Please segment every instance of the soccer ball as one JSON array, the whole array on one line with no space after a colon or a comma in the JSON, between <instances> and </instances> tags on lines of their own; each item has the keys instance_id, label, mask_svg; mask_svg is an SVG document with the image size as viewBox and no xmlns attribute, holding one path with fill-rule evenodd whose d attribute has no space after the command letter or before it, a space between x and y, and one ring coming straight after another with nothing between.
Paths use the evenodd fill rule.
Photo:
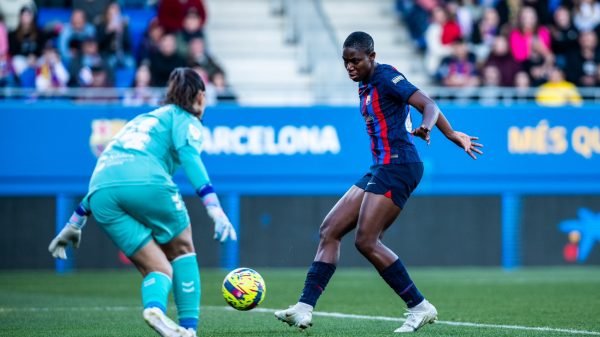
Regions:
<instances>
[{"instance_id":1,"label":"soccer ball","mask_svg":"<svg viewBox=\"0 0 600 337\"><path fill-rule=\"evenodd\" d=\"M266 285L261 275L253 269L247 268L239 268L230 272L224 279L222 287L222 291L225 301L232 307L238 310L246 311L252 309L258 305L264 300L266 293Z\"/></svg>"}]
</instances>

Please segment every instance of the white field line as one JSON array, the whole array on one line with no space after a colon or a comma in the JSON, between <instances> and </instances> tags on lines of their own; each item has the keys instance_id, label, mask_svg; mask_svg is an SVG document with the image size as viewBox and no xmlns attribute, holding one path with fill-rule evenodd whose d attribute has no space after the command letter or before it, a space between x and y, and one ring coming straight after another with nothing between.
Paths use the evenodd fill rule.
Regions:
<instances>
[{"instance_id":1,"label":"white field line","mask_svg":"<svg viewBox=\"0 0 600 337\"><path fill-rule=\"evenodd\" d=\"M442 321L438 320L435 324L480 328L532 331L550 332L586 335L600 336L600 332L583 330L568 329L545 327L534 327L514 325L477 323L468 322ZM81 311L130 311L141 310L140 306L92 306L90 307L56 307L52 308L48 307L0 307L0 315L5 313L14 312L32 312ZM396 317L363 315L332 312L314 312L312 316L330 317L335 318L364 320L403 322L405 319ZM218 306L204 306L200 309L235 311L232 307ZM256 308L248 312L251 313L273 313L276 309L262 308Z\"/></svg>"}]
</instances>

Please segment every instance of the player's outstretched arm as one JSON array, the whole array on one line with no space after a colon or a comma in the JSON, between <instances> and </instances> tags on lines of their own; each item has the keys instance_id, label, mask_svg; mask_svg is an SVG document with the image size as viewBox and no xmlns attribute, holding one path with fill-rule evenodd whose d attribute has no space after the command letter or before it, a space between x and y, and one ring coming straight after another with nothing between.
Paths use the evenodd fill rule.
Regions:
<instances>
[{"instance_id":1,"label":"player's outstretched arm","mask_svg":"<svg viewBox=\"0 0 600 337\"><path fill-rule=\"evenodd\" d=\"M48 248L49 251L54 258L67 259L66 253L66 249L70 242L75 248L78 248L81 241L81 230L87 221L88 216L90 215L89 206L82 202L73 213L64 227L51 242Z\"/></svg>"},{"instance_id":2,"label":"player's outstretched arm","mask_svg":"<svg viewBox=\"0 0 600 337\"><path fill-rule=\"evenodd\" d=\"M447 138L465 151L469 156L475 160L477 159L476 154L481 155L484 153L480 150L483 146L482 143L474 142L480 138L468 135L462 132L453 130L450 124L441 111L436 125L440 130Z\"/></svg>"},{"instance_id":3,"label":"player's outstretched arm","mask_svg":"<svg viewBox=\"0 0 600 337\"><path fill-rule=\"evenodd\" d=\"M423 115L423 121L420 127L413 130L411 133L416 136L425 140L429 145L430 139L430 131L434 124L446 137L464 150L472 159L477 159L476 154L484 154L480 149L483 145L473 141L478 140L478 137L474 137L458 131L453 130L449 122L433 100L419 90L410 96L408 103L418 109Z\"/></svg>"}]
</instances>

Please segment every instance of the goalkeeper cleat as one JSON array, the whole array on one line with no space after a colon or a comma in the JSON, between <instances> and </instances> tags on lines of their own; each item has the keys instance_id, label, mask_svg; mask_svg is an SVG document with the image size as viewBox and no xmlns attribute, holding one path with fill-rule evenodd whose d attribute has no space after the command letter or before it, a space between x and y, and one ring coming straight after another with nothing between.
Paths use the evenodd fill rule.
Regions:
<instances>
[{"instance_id":1,"label":"goalkeeper cleat","mask_svg":"<svg viewBox=\"0 0 600 337\"><path fill-rule=\"evenodd\" d=\"M143 314L144 319L150 327L154 329L159 334L163 337L194 337L196 333L193 333L177 324L164 314L162 310L155 307L144 309Z\"/></svg>"},{"instance_id":2,"label":"goalkeeper cleat","mask_svg":"<svg viewBox=\"0 0 600 337\"><path fill-rule=\"evenodd\" d=\"M405 313L406 319L403 325L394 331L396 333L403 333L414 332L425 325L433 323L437 320L437 311L435 307L425 299L419 304L412 308L407 309L408 313Z\"/></svg>"},{"instance_id":3,"label":"goalkeeper cleat","mask_svg":"<svg viewBox=\"0 0 600 337\"><path fill-rule=\"evenodd\" d=\"M288 309L277 311L274 313L277 319L288 324L290 326L295 326L303 330L311 326L312 326L311 319L312 321L312 311L313 307L309 305L304 303L299 302L293 306L290 306Z\"/></svg>"}]
</instances>

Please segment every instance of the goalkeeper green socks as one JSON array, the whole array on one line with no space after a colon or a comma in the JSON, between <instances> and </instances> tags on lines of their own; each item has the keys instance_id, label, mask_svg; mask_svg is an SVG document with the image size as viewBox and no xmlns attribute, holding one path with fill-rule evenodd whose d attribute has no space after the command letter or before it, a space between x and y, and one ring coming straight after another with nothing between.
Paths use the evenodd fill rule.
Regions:
<instances>
[{"instance_id":1,"label":"goalkeeper green socks","mask_svg":"<svg viewBox=\"0 0 600 337\"><path fill-rule=\"evenodd\" d=\"M154 271L147 274L142 283L142 300L144 309L154 307L161 309L166 314L168 295L171 288L171 278L167 275L163 273Z\"/></svg>"},{"instance_id":2,"label":"goalkeeper green socks","mask_svg":"<svg viewBox=\"0 0 600 337\"><path fill-rule=\"evenodd\" d=\"M176 303L180 326L197 330L199 314L199 308L201 291L200 286L200 275L195 252L177 257L172 261L173 273L173 288L175 303Z\"/></svg>"}]
</instances>

